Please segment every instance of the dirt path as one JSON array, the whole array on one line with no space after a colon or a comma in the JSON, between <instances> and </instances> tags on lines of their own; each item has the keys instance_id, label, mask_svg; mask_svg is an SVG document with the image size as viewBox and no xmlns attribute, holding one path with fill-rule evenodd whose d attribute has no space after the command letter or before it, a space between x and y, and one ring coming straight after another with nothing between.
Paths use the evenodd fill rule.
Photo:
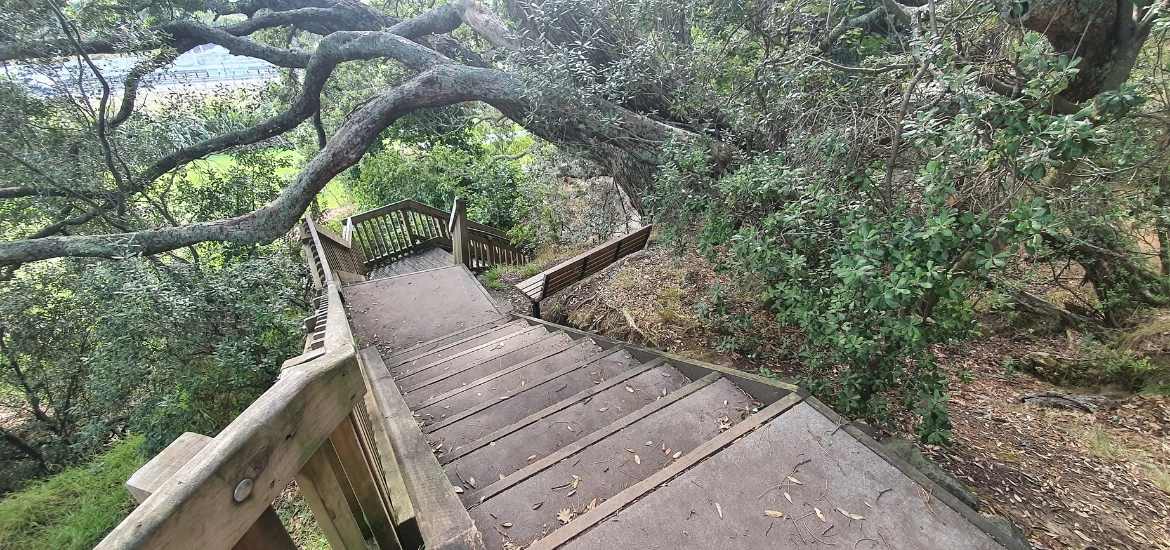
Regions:
<instances>
[{"instance_id":1,"label":"dirt path","mask_svg":"<svg viewBox=\"0 0 1170 550\"><path fill-rule=\"evenodd\" d=\"M1041 407L1020 402L1021 396L1042 392L1068 392L1023 373L1004 371L1005 359L1033 349L1051 347L1055 342L1016 342L997 337L938 352L943 365L952 375L951 408L954 442L949 448L926 448L925 453L977 492L987 511L1007 517L1023 529L1037 548L1077 548L1170 549L1170 398L1137 396L1122 397L1117 408L1093 413Z\"/></svg>"}]
</instances>

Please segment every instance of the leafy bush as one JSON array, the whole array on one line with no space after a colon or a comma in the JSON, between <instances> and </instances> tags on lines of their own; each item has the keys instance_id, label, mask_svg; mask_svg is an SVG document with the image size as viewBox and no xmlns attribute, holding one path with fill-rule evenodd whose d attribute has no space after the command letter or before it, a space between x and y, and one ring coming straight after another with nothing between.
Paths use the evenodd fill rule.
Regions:
<instances>
[{"instance_id":1,"label":"leafy bush","mask_svg":"<svg viewBox=\"0 0 1170 550\"><path fill-rule=\"evenodd\" d=\"M17 548L67 550L93 548L134 506L123 484L145 461L139 451L143 438L131 437L118 443L90 463L70 468L0 500L0 548Z\"/></svg>"},{"instance_id":2,"label":"leafy bush","mask_svg":"<svg viewBox=\"0 0 1170 550\"><path fill-rule=\"evenodd\" d=\"M955 191L936 162L924 167L913 195L918 202L882 196L872 179L863 175L842 183L790 166L781 155L757 156L730 175L711 181L707 199L659 196L656 205L672 204L668 224L675 227L692 219L704 221L696 243L718 265L752 284L764 281L760 298L781 324L799 327L804 337L800 352L810 374L805 383L831 399L843 414L880 419L889 411L888 394L897 390L906 406L920 415L920 436L925 441L938 444L949 439L944 377L939 374L927 349L930 344L968 335L974 328L968 296L991 271L1005 265L1004 243L1024 241L1048 221L1043 201L1023 201L999 219L958 210L950 201ZM680 165L666 171L666 192L675 193L694 185L692 168ZM714 315L723 317L733 333L743 319L720 312L717 299L713 305Z\"/></svg>"},{"instance_id":3,"label":"leafy bush","mask_svg":"<svg viewBox=\"0 0 1170 550\"><path fill-rule=\"evenodd\" d=\"M237 250L229 260L205 256L203 264L164 263L138 259L120 261L74 260L30 265L0 289L4 323L0 341L0 382L12 390L0 395L7 410L28 411L11 434L25 442L27 459L39 460L46 471L82 458L105 446L111 436L128 431L144 435L147 453L159 450L184 431L214 434L273 382L283 361L299 352L302 341L298 327L304 308L296 291L303 278L303 266L286 251L276 245L242 258Z\"/></svg>"},{"instance_id":4,"label":"leafy bush","mask_svg":"<svg viewBox=\"0 0 1170 550\"><path fill-rule=\"evenodd\" d=\"M1170 365L1153 361L1126 349L1119 349L1089 340L1084 342L1079 357L1071 360L1053 361L1042 372L1043 377L1056 384L1079 386L1115 386L1126 391L1170 394Z\"/></svg>"},{"instance_id":5,"label":"leafy bush","mask_svg":"<svg viewBox=\"0 0 1170 550\"><path fill-rule=\"evenodd\" d=\"M520 187L525 176L512 161L497 158L478 148L464 148L443 144L413 146L395 142L389 144L380 151L365 157L359 166L353 186L354 195L361 206L371 208L405 199L412 199L448 211L455 197L460 196L468 201L468 215L472 220L505 229L515 225L515 213Z\"/></svg>"}]
</instances>

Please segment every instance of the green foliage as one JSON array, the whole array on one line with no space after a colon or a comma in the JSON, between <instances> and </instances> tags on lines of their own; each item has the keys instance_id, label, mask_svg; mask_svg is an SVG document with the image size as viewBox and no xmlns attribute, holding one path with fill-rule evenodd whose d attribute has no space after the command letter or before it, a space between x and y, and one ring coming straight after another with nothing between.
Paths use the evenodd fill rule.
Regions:
<instances>
[{"instance_id":1,"label":"green foliage","mask_svg":"<svg viewBox=\"0 0 1170 550\"><path fill-rule=\"evenodd\" d=\"M1103 386L1114 386L1127 391L1166 395L1170 393L1170 365L1142 357L1129 350L1117 348L1092 341L1085 341L1078 359L1058 362L1059 369L1046 369L1045 374L1046 378L1055 383L1065 385L1098 387Z\"/></svg>"},{"instance_id":2,"label":"green foliage","mask_svg":"<svg viewBox=\"0 0 1170 550\"><path fill-rule=\"evenodd\" d=\"M524 264L518 266L499 264L493 266L482 275L482 279L486 287L495 290L502 290L515 283L510 283L503 281L506 276L518 281L534 276L542 270L542 265L534 261Z\"/></svg>"},{"instance_id":3,"label":"green foliage","mask_svg":"<svg viewBox=\"0 0 1170 550\"><path fill-rule=\"evenodd\" d=\"M724 287L718 284L711 286L707 297L695 304L696 313L704 322L720 331L720 336L715 348L721 353L736 353L749 358L754 358L761 344L759 333L753 330L753 321L749 314L741 313L731 304Z\"/></svg>"},{"instance_id":4,"label":"green foliage","mask_svg":"<svg viewBox=\"0 0 1170 550\"><path fill-rule=\"evenodd\" d=\"M229 260L206 258L204 264L163 263L137 259L118 262L73 260L31 265L0 289L4 327L0 380L13 390L3 400L13 410L40 411L25 420L19 432L53 464L67 463L101 448L112 435L128 430L144 434L147 452L159 450L184 431L215 433L273 382L283 360L297 353L301 342L298 323L303 311L296 292L303 268L287 251L275 246Z\"/></svg>"},{"instance_id":5,"label":"green foliage","mask_svg":"<svg viewBox=\"0 0 1170 550\"><path fill-rule=\"evenodd\" d=\"M372 208L409 198L448 211L455 197L460 195L468 200L468 216L475 221L506 229L516 224L514 214L521 184L525 176L513 162L493 157L485 151L471 150L440 143L426 146L392 141L379 152L367 156L360 164L353 185L354 196L362 207Z\"/></svg>"},{"instance_id":6,"label":"green foliage","mask_svg":"<svg viewBox=\"0 0 1170 550\"><path fill-rule=\"evenodd\" d=\"M62 550L91 548L133 508L133 503L123 484L145 461L139 449L143 440L139 437L132 437L119 442L87 464L72 467L0 500L0 548L17 548Z\"/></svg>"},{"instance_id":7,"label":"green foliage","mask_svg":"<svg viewBox=\"0 0 1170 550\"><path fill-rule=\"evenodd\" d=\"M919 413L922 440L935 444L950 438L945 402L945 379L939 376L927 350L930 344L968 335L974 327L968 295L991 273L1005 264L1004 243L1026 242L1049 221L1043 201L1022 202L999 218L957 210L950 201L955 192L939 163L927 163L918 179L917 204L882 196L872 179L862 176L841 184L789 165L781 155L756 156L732 174L714 181L706 201L672 196L656 203L706 204L706 211L693 215L706 221L698 237L699 247L725 269L765 281L761 298L782 324L799 327L805 337L800 352L820 386L844 414L879 419L888 414L887 391L900 390L909 406ZM722 315L732 328L746 321L721 311L717 295L704 315ZM682 181L686 168L663 171L666 178ZM671 224L688 221L677 209L669 214ZM661 192L676 192L677 184ZM713 251L727 249L727 257Z\"/></svg>"}]
</instances>

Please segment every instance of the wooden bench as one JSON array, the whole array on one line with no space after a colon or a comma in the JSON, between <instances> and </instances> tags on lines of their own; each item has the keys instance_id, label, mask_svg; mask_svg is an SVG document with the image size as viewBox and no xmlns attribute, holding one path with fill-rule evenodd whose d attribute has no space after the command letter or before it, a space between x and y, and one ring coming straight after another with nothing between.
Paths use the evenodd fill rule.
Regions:
<instances>
[{"instance_id":1,"label":"wooden bench","mask_svg":"<svg viewBox=\"0 0 1170 550\"><path fill-rule=\"evenodd\" d=\"M540 318L539 305L540 301L603 269L628 255L646 248L653 225L648 225L636 231L609 241L517 284L516 287L533 302L532 316Z\"/></svg>"}]
</instances>

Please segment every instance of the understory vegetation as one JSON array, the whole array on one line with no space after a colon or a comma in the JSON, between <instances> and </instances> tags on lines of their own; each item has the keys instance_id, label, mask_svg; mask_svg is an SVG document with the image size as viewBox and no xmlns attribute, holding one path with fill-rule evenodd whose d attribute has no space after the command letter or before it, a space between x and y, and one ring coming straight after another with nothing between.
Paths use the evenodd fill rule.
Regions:
<instances>
[{"instance_id":1,"label":"understory vegetation","mask_svg":"<svg viewBox=\"0 0 1170 550\"><path fill-rule=\"evenodd\" d=\"M41 482L36 482L14 495L0 501L0 548L36 548L75 549L92 548L112 528L116 525L133 506L130 496L123 488L126 479L145 462L140 450L141 438L134 437L118 442L90 463L68 468Z\"/></svg>"}]
</instances>

